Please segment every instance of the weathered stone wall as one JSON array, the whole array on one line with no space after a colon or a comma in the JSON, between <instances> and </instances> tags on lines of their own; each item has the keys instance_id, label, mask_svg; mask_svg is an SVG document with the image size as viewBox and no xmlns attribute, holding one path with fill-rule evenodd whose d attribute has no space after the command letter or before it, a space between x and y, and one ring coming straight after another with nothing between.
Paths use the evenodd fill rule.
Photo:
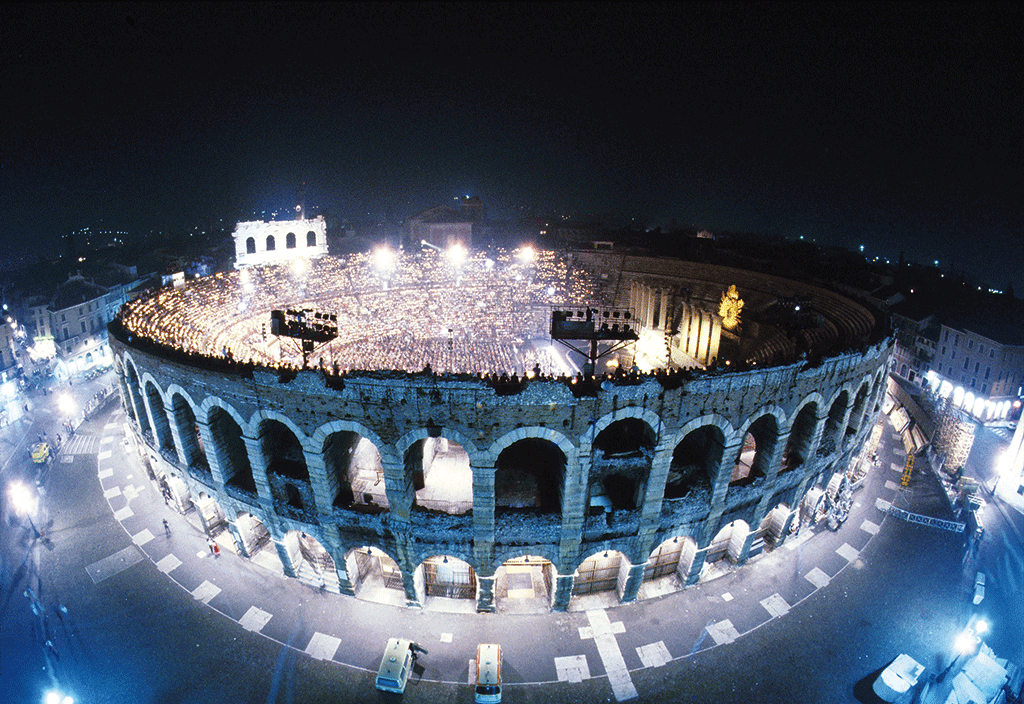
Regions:
<instances>
[{"instance_id":1,"label":"weathered stone wall","mask_svg":"<svg viewBox=\"0 0 1024 704\"><path fill-rule=\"evenodd\" d=\"M891 345L889 341L825 360L813 368L803 363L761 370L706 375L688 380L678 376L604 380L592 395L575 393L569 382L551 379L529 381L516 393L501 395L485 380L401 374L350 374L330 383L317 370L286 375L258 370L248 375L204 370L201 363L181 364L112 337L124 402L132 417L150 419L166 416L172 428L184 414L173 414L174 403L186 402L195 416L210 472L188 469L177 428L173 434L179 462L168 463L167 472L181 476L193 491L213 494L231 523L239 512L250 512L265 524L284 555L284 534L295 529L316 537L332 555L345 590L345 555L353 548L373 545L396 560L406 578L410 600L415 603L414 572L424 558L443 554L466 560L485 581L509 557L537 554L554 562L559 574L555 608L569 594L564 582L587 556L603 550L619 550L639 573L652 550L667 538L691 536L698 546L694 580L708 545L723 526L742 519L754 533L766 514L782 502L793 510L806 490L844 468L870 431L879 400ZM588 516L587 505L593 441L607 426L626 417L646 422L656 440L642 499L635 510ZM556 444L566 458L561 514L495 514L494 473L498 456L509 445L523 438L539 438ZM414 443L436 433L465 447L473 472L473 514L457 516L413 511L413 491L403 457ZM390 512L378 514L360 513L331 505L337 481L326 475L324 441L338 431L355 432L374 443L381 455ZM275 508L267 458L261 455L261 421L278 420L293 432L304 450L309 477L305 514ZM709 495L664 500L665 487L674 451L690 431L712 424L724 435L724 451ZM225 486L208 423L214 407L227 411L240 426L257 488L255 495ZM779 440L763 463L767 474L748 486L730 486L732 471L749 425L768 413L776 419ZM781 472L784 449L798 411L814 402L816 423L806 462L792 471ZM816 451L830 411L845 390L845 403L836 409L842 427L834 450L821 456ZM635 574L624 581L623 599L634 598L640 581ZM849 418L861 389L869 395L859 418ZM153 462L168 462L151 446ZM753 537L739 554L744 559Z\"/></svg>"}]
</instances>

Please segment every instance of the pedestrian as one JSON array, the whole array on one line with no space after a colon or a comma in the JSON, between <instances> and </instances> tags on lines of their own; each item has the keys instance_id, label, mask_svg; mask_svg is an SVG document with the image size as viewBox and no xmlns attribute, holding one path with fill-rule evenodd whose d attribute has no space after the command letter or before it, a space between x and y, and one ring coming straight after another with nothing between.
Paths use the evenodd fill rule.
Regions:
<instances>
[{"instance_id":1,"label":"pedestrian","mask_svg":"<svg viewBox=\"0 0 1024 704\"><path fill-rule=\"evenodd\" d=\"M324 577L322 573L317 573L318 584L319 586L319 591L324 594L326 586Z\"/></svg>"},{"instance_id":2,"label":"pedestrian","mask_svg":"<svg viewBox=\"0 0 1024 704\"><path fill-rule=\"evenodd\" d=\"M165 536L169 538L171 534L168 521L165 519L163 519L163 526L165 534Z\"/></svg>"},{"instance_id":3,"label":"pedestrian","mask_svg":"<svg viewBox=\"0 0 1024 704\"><path fill-rule=\"evenodd\" d=\"M219 558L220 552L219 544L215 541L211 541L212 543L212 547L213 553L215 558Z\"/></svg>"},{"instance_id":4,"label":"pedestrian","mask_svg":"<svg viewBox=\"0 0 1024 704\"><path fill-rule=\"evenodd\" d=\"M215 554L215 546L216 544L212 538L211 538L209 539L208 540L208 545L210 549L211 554Z\"/></svg>"}]
</instances>

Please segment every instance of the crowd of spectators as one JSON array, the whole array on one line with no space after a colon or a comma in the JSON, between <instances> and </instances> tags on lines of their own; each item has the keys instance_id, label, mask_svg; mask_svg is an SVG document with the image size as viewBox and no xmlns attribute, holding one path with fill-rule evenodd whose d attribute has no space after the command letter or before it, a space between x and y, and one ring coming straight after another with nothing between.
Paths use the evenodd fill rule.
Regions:
<instances>
[{"instance_id":1,"label":"crowd of spectators","mask_svg":"<svg viewBox=\"0 0 1024 704\"><path fill-rule=\"evenodd\" d=\"M386 264L372 254L320 258L298 266L290 264L269 265L219 273L181 286L164 288L124 305L117 320L128 334L178 353L272 368L298 369L304 362L299 341L271 334L270 311L310 309L336 315L337 338L316 348L309 360L324 360L326 368L338 370L392 370L418 372L428 367L438 373L485 373L503 376L560 372L545 347L533 343L547 338L551 309L565 305L600 304L598 282L590 272L573 266L567 254L541 251L527 261L516 252L481 253L454 264L441 252L427 251L416 255L397 257Z\"/></svg>"}]
</instances>

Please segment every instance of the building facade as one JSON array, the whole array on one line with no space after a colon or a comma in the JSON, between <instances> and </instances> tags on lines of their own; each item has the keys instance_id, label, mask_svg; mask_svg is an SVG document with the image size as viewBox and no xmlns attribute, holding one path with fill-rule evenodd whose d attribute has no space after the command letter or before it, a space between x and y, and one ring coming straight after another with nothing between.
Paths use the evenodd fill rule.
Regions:
<instances>
[{"instance_id":1,"label":"building facade","mask_svg":"<svg viewBox=\"0 0 1024 704\"><path fill-rule=\"evenodd\" d=\"M249 266L320 257L327 254L326 224L322 215L312 219L301 219L290 221L254 221L237 223L233 235L235 246L235 269L241 269Z\"/></svg>"},{"instance_id":2,"label":"building facade","mask_svg":"<svg viewBox=\"0 0 1024 704\"><path fill-rule=\"evenodd\" d=\"M1004 343L966 329L943 324L940 329L933 365L927 376L931 390L943 397L951 397L955 406L982 420L1006 418L1012 406L1024 393L1024 346Z\"/></svg>"}]
</instances>

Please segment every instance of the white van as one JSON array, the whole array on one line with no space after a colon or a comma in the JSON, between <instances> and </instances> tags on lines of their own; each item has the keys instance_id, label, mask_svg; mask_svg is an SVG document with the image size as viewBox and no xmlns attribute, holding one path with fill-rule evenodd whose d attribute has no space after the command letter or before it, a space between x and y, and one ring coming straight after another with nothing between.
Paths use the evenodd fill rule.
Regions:
<instances>
[{"instance_id":1,"label":"white van","mask_svg":"<svg viewBox=\"0 0 1024 704\"><path fill-rule=\"evenodd\" d=\"M479 644L477 652L476 664L477 672L477 682L475 690L475 703L480 704L498 704L501 700L501 688L502 652L500 644Z\"/></svg>"},{"instance_id":2,"label":"white van","mask_svg":"<svg viewBox=\"0 0 1024 704\"><path fill-rule=\"evenodd\" d=\"M387 643L380 667L375 682L376 689L403 694L412 667L413 655L410 647L411 641L399 638L390 638Z\"/></svg>"}]
</instances>

